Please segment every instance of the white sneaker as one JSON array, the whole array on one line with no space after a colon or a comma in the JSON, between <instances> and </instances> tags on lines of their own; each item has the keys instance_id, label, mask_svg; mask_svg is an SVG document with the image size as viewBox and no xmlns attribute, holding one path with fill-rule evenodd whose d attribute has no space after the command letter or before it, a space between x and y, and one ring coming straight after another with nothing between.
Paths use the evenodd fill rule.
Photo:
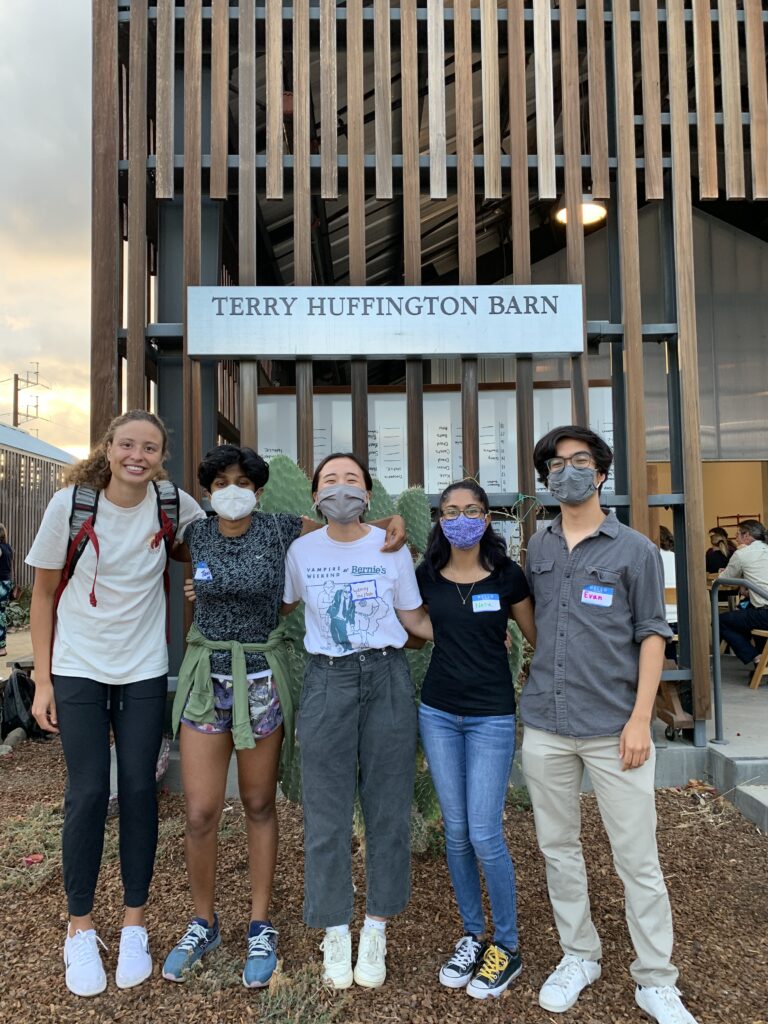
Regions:
<instances>
[{"instance_id":1,"label":"white sneaker","mask_svg":"<svg viewBox=\"0 0 768 1024\"><path fill-rule=\"evenodd\" d=\"M83 931L78 929L73 936L67 935L64 946L64 959L66 971L66 986L73 994L85 997L95 996L104 991L107 985L107 980L98 948L99 943L106 949L93 928Z\"/></svg>"},{"instance_id":2,"label":"white sneaker","mask_svg":"<svg viewBox=\"0 0 768 1024\"><path fill-rule=\"evenodd\" d=\"M368 988L375 988L382 985L386 977L386 935L384 930L373 927L363 927L360 936L357 962L354 971L354 980L358 985Z\"/></svg>"},{"instance_id":3,"label":"white sneaker","mask_svg":"<svg viewBox=\"0 0 768 1024\"><path fill-rule=\"evenodd\" d=\"M351 936L349 932L342 933L332 930L327 932L320 946L324 953L324 980L331 983L335 989L345 989L351 987L353 980L353 975L351 963Z\"/></svg>"},{"instance_id":4,"label":"white sneaker","mask_svg":"<svg viewBox=\"0 0 768 1024\"><path fill-rule=\"evenodd\" d=\"M539 1005L551 1012L564 1012L574 1005L583 989L598 980L601 974L601 967L598 961L585 960L572 954L566 954L562 959L553 973L546 979L539 993Z\"/></svg>"},{"instance_id":5,"label":"white sneaker","mask_svg":"<svg viewBox=\"0 0 768 1024\"><path fill-rule=\"evenodd\" d=\"M671 985L660 987L637 987L635 993L635 1000L637 1004L648 1016L659 1024L697 1024L696 1020L685 1007L680 998L681 993L676 987Z\"/></svg>"},{"instance_id":6,"label":"white sneaker","mask_svg":"<svg viewBox=\"0 0 768 1024\"><path fill-rule=\"evenodd\" d=\"M122 928L119 950L119 954L115 978L117 986L122 989L126 989L139 985L152 975L152 961L148 947L148 936L145 928L140 926L127 926Z\"/></svg>"}]
</instances>

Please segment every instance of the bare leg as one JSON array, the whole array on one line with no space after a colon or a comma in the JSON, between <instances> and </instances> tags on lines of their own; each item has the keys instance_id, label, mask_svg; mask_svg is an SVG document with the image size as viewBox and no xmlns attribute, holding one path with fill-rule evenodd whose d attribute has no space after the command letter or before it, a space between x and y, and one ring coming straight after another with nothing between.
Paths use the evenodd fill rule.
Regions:
<instances>
[{"instance_id":1,"label":"bare leg","mask_svg":"<svg viewBox=\"0 0 768 1024\"><path fill-rule=\"evenodd\" d=\"M251 920L268 920L270 901L278 847L278 826L275 804L278 765L283 736L283 727L281 726L269 736L257 740L255 748L237 751L239 790L246 818L251 889Z\"/></svg>"},{"instance_id":2,"label":"bare leg","mask_svg":"<svg viewBox=\"0 0 768 1024\"><path fill-rule=\"evenodd\" d=\"M231 733L212 734L200 732L182 723L180 734L182 781L186 802L185 849L187 872L195 915L213 924L214 904L217 857L218 826L224 804L227 772L233 746Z\"/></svg>"}]
</instances>

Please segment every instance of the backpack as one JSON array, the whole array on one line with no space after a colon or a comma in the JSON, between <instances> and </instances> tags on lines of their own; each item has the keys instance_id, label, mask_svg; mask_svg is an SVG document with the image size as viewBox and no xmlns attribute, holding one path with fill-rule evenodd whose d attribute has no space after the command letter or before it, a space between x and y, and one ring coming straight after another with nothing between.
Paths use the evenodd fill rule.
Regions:
<instances>
[{"instance_id":1,"label":"backpack","mask_svg":"<svg viewBox=\"0 0 768 1024\"><path fill-rule=\"evenodd\" d=\"M54 617L63 592L72 576L81 556L89 542L93 545L96 557L96 564L90 596L90 603L94 608L98 604L95 591L100 547L94 528L99 503L100 491L87 485L76 485L73 490L72 507L69 523L69 539L66 558L61 578L54 597ZM151 481L156 493L159 529L150 543L154 549L163 541L166 549L166 562L163 576L166 599L166 638L170 639L170 614L169 601L170 581L168 564L179 521L179 490L171 480Z\"/></svg>"},{"instance_id":2,"label":"backpack","mask_svg":"<svg viewBox=\"0 0 768 1024\"><path fill-rule=\"evenodd\" d=\"M31 710L34 698L35 690L34 682L20 669L14 666L10 676L5 683L2 700L0 734L3 740L16 728L22 728L30 739L38 739L47 737L45 731L41 729L32 715Z\"/></svg>"}]
</instances>

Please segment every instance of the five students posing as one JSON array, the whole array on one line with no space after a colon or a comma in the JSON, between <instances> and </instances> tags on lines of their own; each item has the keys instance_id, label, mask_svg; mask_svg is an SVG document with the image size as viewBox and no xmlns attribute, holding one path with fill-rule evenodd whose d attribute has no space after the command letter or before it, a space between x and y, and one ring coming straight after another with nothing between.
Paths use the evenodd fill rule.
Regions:
<instances>
[{"instance_id":1,"label":"five students posing","mask_svg":"<svg viewBox=\"0 0 768 1024\"><path fill-rule=\"evenodd\" d=\"M298 719L305 826L305 922L324 931L324 974L335 987L382 985L385 978L386 919L406 908L410 890L409 830L417 715L403 647L410 636L435 643L417 720L443 814L448 863L464 933L438 975L441 983L479 998L499 995L520 972L514 868L503 838L502 815L516 739L514 688L505 650L506 622L512 617L536 650L520 704L525 730L523 762L564 958L541 988L540 1004L551 1012L565 1012L600 974L600 943L591 921L579 832L579 794L582 770L588 768L625 891L628 922L637 957L631 967L639 1006L660 1024L695 1024L675 989L670 909L656 849L651 722L666 638L661 567L654 545L600 509L599 492L612 462L610 448L592 431L566 425L542 438L533 455L540 477L560 503L561 514L530 540L525 575L509 559L491 526L487 495L474 481L462 481L444 491L424 561L415 575L408 551L382 552L383 532L362 520L372 487L367 468L351 455L333 455L317 468L311 490L328 526L310 533L295 517L262 517L255 506L269 469L248 449L211 452L199 473L219 517L207 521L192 500L182 495L177 537L186 529L199 602L173 714L182 724L182 767L187 801L187 863L196 914L162 971L173 981L220 940L213 900L216 836L229 754L235 748L248 825L252 905L244 984L265 985L274 968L277 935L267 913L277 846L274 797L280 744L292 741L292 703L282 675L278 607L284 573L283 613L304 600L308 661ZM125 988L152 972L143 914L155 844L144 842L141 870L132 865L130 773L140 761L145 828L156 834L154 787L149 781L160 740L167 668L163 644L154 639L137 664L102 667L97 654L76 665L60 639L48 661L55 622L65 637L77 628L84 591L57 608L54 599L66 553L68 496L54 498L27 561L37 566L32 623L38 685L34 714L45 728L61 728L69 774L64 854L71 923L65 948L68 986L79 995L95 994L107 985L90 916L103 832L104 777L110 723L118 744L126 916L117 980ZM106 550L122 527L108 510L149 506L148 484L160 473L167 444L162 425L146 414L128 414L103 445L105 470L96 482L108 511L95 530ZM356 792L366 827L367 911L354 971L351 964L351 827ZM132 728L134 702L122 699L113 711L108 688L157 684L152 723L140 742ZM86 708L93 705L104 740L86 757L82 739ZM485 877L495 926L492 941L486 940L479 872ZM138 534L121 529L125 564L142 559ZM155 594L163 572L154 565L141 576L147 594ZM98 564L107 586L119 586L117 566ZM87 881L77 860L83 843L89 849ZM100 788L85 787L83 767L92 767Z\"/></svg>"}]
</instances>

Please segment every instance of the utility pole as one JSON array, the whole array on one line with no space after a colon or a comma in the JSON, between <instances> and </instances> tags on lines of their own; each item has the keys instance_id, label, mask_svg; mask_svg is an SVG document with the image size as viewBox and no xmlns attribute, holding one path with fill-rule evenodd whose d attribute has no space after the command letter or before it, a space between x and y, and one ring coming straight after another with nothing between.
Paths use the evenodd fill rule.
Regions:
<instances>
[{"instance_id":1,"label":"utility pole","mask_svg":"<svg viewBox=\"0 0 768 1024\"><path fill-rule=\"evenodd\" d=\"M42 418L39 413L39 395L30 396L30 401L25 406L23 412L20 411L20 392L32 388L40 388L49 389L48 385L40 381L39 362L31 362L34 370L21 373L15 372L12 379L13 383L12 408L12 426L17 429L23 423ZM5 378L0 384L8 382L12 378Z\"/></svg>"}]
</instances>

